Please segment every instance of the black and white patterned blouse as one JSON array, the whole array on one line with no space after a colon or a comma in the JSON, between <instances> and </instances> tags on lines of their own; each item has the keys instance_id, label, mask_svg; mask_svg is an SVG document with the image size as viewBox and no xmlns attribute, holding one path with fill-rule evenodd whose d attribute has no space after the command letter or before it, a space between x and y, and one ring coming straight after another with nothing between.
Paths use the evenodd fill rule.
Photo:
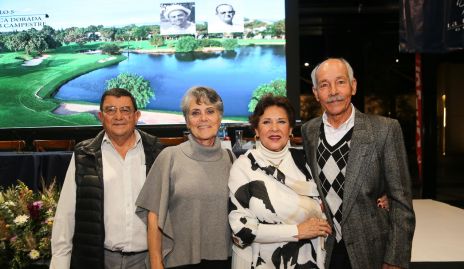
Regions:
<instances>
[{"instance_id":1,"label":"black and white patterned blouse","mask_svg":"<svg viewBox=\"0 0 464 269\"><path fill-rule=\"evenodd\" d=\"M266 268L323 268L325 252L321 247L322 236L313 239L299 240L295 237L298 233L297 225L307 219L313 217L323 218L323 214L321 210L319 196L316 185L312 178L309 168L306 164L302 151L290 149L288 144L282 152L272 152L257 143L257 149L250 150L235 161L231 170L229 180L230 198L229 221L232 229L234 241L237 245L243 248L251 248L252 263L247 268L261 269Z\"/></svg>"}]
</instances>

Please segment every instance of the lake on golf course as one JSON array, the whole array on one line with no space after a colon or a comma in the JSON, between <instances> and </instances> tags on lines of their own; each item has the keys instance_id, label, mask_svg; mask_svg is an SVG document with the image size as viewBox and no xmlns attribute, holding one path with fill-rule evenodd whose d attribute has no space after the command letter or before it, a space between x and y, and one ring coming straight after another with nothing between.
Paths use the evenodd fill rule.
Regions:
<instances>
[{"instance_id":1,"label":"lake on golf course","mask_svg":"<svg viewBox=\"0 0 464 269\"><path fill-rule=\"evenodd\" d=\"M252 46L240 47L231 52L193 53L179 54L142 54L130 53L127 59L115 65L90 72L74 79L63 85L57 92L54 98L66 101L86 101L98 104L106 85L106 81L116 77L120 74L127 72L137 74L148 80L155 93L155 98L150 101L147 108L151 109L173 111L180 111L180 102L183 95L188 88L195 85L202 85L211 87L218 91L224 102L224 116L248 116L247 107L253 92L258 86L276 79L286 79L285 46L278 46Z\"/></svg>"}]
</instances>

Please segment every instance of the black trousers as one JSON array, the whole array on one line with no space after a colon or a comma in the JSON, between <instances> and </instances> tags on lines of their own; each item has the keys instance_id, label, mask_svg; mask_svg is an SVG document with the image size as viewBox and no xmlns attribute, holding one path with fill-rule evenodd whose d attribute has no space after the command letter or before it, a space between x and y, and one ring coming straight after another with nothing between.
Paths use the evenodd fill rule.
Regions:
<instances>
[{"instance_id":1,"label":"black trousers","mask_svg":"<svg viewBox=\"0 0 464 269\"><path fill-rule=\"evenodd\" d=\"M168 268L171 269L230 269L231 267L231 258L227 259L229 260L202 260L201 263L192 265L187 265L176 267Z\"/></svg>"},{"instance_id":2,"label":"black trousers","mask_svg":"<svg viewBox=\"0 0 464 269\"><path fill-rule=\"evenodd\" d=\"M341 241L337 243L338 242L335 243L334 248L332 252L330 264L329 268L332 269L351 269L351 266L349 257L343 240L341 240Z\"/></svg>"}]
</instances>

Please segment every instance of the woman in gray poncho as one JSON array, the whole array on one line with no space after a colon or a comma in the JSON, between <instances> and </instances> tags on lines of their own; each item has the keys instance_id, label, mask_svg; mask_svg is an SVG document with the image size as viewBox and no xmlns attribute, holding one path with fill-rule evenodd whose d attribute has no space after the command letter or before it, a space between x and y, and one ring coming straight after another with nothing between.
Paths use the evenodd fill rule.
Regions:
<instances>
[{"instance_id":1,"label":"woman in gray poncho","mask_svg":"<svg viewBox=\"0 0 464 269\"><path fill-rule=\"evenodd\" d=\"M230 235L227 212L228 191L227 182L233 159L226 150L222 149L220 141L216 135L220 125L223 113L223 102L219 95L212 89L205 87L193 87L187 91L182 100L181 106L190 133L188 141L176 146L168 147L161 152L152 166L136 203L139 207L148 210L148 242L151 266L153 268L230 268Z\"/></svg>"}]
</instances>

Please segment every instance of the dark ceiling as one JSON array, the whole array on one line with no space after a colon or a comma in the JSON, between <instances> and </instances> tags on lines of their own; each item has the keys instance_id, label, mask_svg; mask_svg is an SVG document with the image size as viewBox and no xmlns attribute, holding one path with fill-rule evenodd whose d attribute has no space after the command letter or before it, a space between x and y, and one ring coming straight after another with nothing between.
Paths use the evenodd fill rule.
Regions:
<instances>
[{"instance_id":1,"label":"dark ceiling","mask_svg":"<svg viewBox=\"0 0 464 269\"><path fill-rule=\"evenodd\" d=\"M399 0L373 0L369 1L337 0L333 1L321 0L299 0L299 16L300 36L315 35L319 35L325 32L329 32L350 31L362 29L379 31L385 33L398 33Z\"/></svg>"}]
</instances>

